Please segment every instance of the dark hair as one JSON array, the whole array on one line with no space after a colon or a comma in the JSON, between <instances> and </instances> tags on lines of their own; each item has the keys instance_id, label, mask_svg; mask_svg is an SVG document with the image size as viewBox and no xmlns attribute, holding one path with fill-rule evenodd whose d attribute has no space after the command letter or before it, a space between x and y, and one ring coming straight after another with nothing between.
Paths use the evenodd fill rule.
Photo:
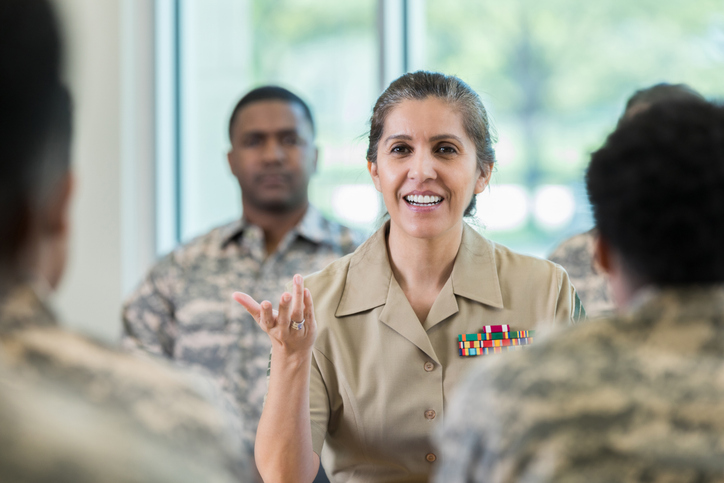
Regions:
<instances>
[{"instance_id":1,"label":"dark hair","mask_svg":"<svg viewBox=\"0 0 724 483\"><path fill-rule=\"evenodd\" d=\"M624 112L619 121L620 122L629 117L629 114L632 109L639 106L648 106L665 101L693 101L706 102L706 99L698 92L686 84L678 84L660 83L649 87L637 90L627 101Z\"/></svg>"},{"instance_id":2,"label":"dark hair","mask_svg":"<svg viewBox=\"0 0 724 483\"><path fill-rule=\"evenodd\" d=\"M283 101L299 105L302 109L305 116L309 120L313 135L315 132L315 127L312 114L309 107L300 97L288 90L282 87L269 85L270 86L264 86L254 89L241 98L233 109L229 123L229 138L231 139L233 135L232 130L237 117L240 111L247 105L255 102L275 100Z\"/></svg>"},{"instance_id":3,"label":"dark hair","mask_svg":"<svg viewBox=\"0 0 724 483\"><path fill-rule=\"evenodd\" d=\"M495 153L493 147L493 138L487 112L478 95L470 86L456 76L450 76L435 72L418 71L413 73L408 73L393 81L378 99L374 107L370 123L369 143L367 153L367 160L373 163L377 161L378 146L383 132L386 118L395 107L405 100L422 100L432 97L443 100L460 111L463 117L463 124L467 135L475 144L478 167L484 172L491 169L495 162ZM474 211L475 195L463 214L469 217Z\"/></svg>"},{"instance_id":4,"label":"dark hair","mask_svg":"<svg viewBox=\"0 0 724 483\"><path fill-rule=\"evenodd\" d=\"M645 111L622 123L608 138L604 146L593 154L586 176L586 184L596 224L601 235L620 256L631 274L641 278L643 282L665 285L724 282L724 139L724 107L700 101L671 101L656 103Z\"/></svg>"},{"instance_id":5,"label":"dark hair","mask_svg":"<svg viewBox=\"0 0 724 483\"><path fill-rule=\"evenodd\" d=\"M68 170L71 129L71 105L69 93L59 80L61 57L61 43L55 16L48 2L44 0L3 0L0 4L0 145L3 149L0 164L0 263L11 263L26 237L31 210L43 201L55 182Z\"/></svg>"}]
</instances>

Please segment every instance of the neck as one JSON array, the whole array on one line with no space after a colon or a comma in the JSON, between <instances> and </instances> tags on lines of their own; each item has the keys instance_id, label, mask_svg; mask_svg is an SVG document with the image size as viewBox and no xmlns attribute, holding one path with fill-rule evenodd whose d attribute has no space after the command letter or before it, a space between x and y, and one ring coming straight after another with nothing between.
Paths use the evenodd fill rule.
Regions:
<instances>
[{"instance_id":1,"label":"neck","mask_svg":"<svg viewBox=\"0 0 724 483\"><path fill-rule=\"evenodd\" d=\"M261 228L264 234L266 253L269 255L275 252L279 244L286 234L300 222L306 213L308 206L308 201L302 205L290 211L283 212L273 211L268 211L251 206L247 203L243 203L243 215L245 220L249 223Z\"/></svg>"},{"instance_id":2,"label":"neck","mask_svg":"<svg viewBox=\"0 0 724 483\"><path fill-rule=\"evenodd\" d=\"M425 320L434 301L451 275L456 257L461 243L463 227L461 223L445 233L433 239L427 239L412 237L397 229L394 223L390 224L388 244L390 263L395 277L421 322Z\"/></svg>"}]
</instances>

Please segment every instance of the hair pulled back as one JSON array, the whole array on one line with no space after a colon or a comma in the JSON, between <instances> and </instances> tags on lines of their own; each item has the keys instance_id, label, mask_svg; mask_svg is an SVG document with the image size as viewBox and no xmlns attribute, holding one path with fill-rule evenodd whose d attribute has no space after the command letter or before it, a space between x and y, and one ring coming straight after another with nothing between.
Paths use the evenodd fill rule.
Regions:
<instances>
[{"instance_id":1,"label":"hair pulled back","mask_svg":"<svg viewBox=\"0 0 724 483\"><path fill-rule=\"evenodd\" d=\"M379 143L383 133L385 121L392 110L402 102L408 100L424 100L431 97L442 100L461 113L464 127L467 135L475 143L477 165L483 173L487 173L492 169L495 162L495 153L493 147L494 138L492 134L487 112L478 94L467 84L458 77L435 72L419 71L405 74L391 83L378 99L374 107L370 123L369 143L366 157L369 162L376 163ZM474 196L465 212L465 216L472 214L474 207Z\"/></svg>"}]
</instances>

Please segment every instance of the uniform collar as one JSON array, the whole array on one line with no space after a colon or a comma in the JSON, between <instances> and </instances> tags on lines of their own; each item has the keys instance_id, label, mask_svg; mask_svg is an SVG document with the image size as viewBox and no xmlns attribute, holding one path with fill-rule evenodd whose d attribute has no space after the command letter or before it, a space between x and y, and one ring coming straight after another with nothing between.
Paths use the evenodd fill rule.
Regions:
<instances>
[{"instance_id":1,"label":"uniform collar","mask_svg":"<svg viewBox=\"0 0 724 483\"><path fill-rule=\"evenodd\" d=\"M386 304L393 276L387 253L386 235L389 225L389 221L355 251L351 258L345 287L335 315L341 317L369 310ZM457 255L449 283L453 294L496 308L504 308L503 300L497 270L494 244L480 235L464 222L461 245Z\"/></svg>"},{"instance_id":2,"label":"uniform collar","mask_svg":"<svg viewBox=\"0 0 724 483\"><path fill-rule=\"evenodd\" d=\"M48 327L58 325L49 305L43 299L42 291L30 284L22 284L5 291L0 297L0 334L33 327Z\"/></svg>"},{"instance_id":3,"label":"uniform collar","mask_svg":"<svg viewBox=\"0 0 724 483\"><path fill-rule=\"evenodd\" d=\"M303 218L292 230L294 234L302 237L316 244L328 244L332 246L337 246L338 242L334 235L335 234L332 226L315 207L310 204ZM221 237L222 247L240 239L247 228L255 226L251 224L242 217L242 218L221 228Z\"/></svg>"}]
</instances>

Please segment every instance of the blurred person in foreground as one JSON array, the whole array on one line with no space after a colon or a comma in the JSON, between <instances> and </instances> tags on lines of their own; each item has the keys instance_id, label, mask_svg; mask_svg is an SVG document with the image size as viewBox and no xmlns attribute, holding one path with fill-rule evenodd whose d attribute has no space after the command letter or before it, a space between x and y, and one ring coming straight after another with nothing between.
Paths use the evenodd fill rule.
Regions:
<instances>
[{"instance_id":1,"label":"blurred person in foreground","mask_svg":"<svg viewBox=\"0 0 724 483\"><path fill-rule=\"evenodd\" d=\"M241 189L242 218L215 229L178 248L158 263L126 302L123 313L124 345L127 349L143 351L187 366L199 367L211 372L235 399L249 424L245 436L247 443L253 444L267 386L266 379L271 344L268 337L245 310L231 299L231 293L240 289L259 299L277 300L294 273L311 274L354 250L363 238L360 234L327 219L309 203L308 188L317 163L314 125L310 109L301 98L281 87L265 86L250 91L235 106L229 122L230 149L227 162Z\"/></svg>"},{"instance_id":2,"label":"blurred person in foreground","mask_svg":"<svg viewBox=\"0 0 724 483\"><path fill-rule=\"evenodd\" d=\"M62 277L66 259L72 179L70 167L71 98L59 79L61 51L60 38L53 11L46 0L3 0L0 4L0 145L3 151L0 166L0 448L0 481L139 481L250 481L253 467L245 457L238 434L243 430L241 421L213 386L190 378L169 367L122 353L61 328L48 301Z\"/></svg>"},{"instance_id":3,"label":"blurred person in foreground","mask_svg":"<svg viewBox=\"0 0 724 483\"><path fill-rule=\"evenodd\" d=\"M588 231L574 236L561 243L549 256L549 260L559 264L565 268L583 303L588 317L594 318L599 316L610 315L614 312L614 303L609 285L605 273L594 261L594 242L597 232L594 228ZM643 112L654 104L663 101L688 100L705 102L705 98L685 84L675 84L662 83L636 91L627 101L624 112L619 121L620 123L631 118L637 114Z\"/></svg>"},{"instance_id":4,"label":"blurred person in foreground","mask_svg":"<svg viewBox=\"0 0 724 483\"><path fill-rule=\"evenodd\" d=\"M600 150L594 153L585 180L599 233L595 243L597 261L609 276L612 293L620 314L552 335L516 355L479 365L462 386L436 439L444 455L437 482L611 482L701 482L724 481L724 249L724 107L699 101L661 102L619 125Z\"/></svg>"}]
</instances>

